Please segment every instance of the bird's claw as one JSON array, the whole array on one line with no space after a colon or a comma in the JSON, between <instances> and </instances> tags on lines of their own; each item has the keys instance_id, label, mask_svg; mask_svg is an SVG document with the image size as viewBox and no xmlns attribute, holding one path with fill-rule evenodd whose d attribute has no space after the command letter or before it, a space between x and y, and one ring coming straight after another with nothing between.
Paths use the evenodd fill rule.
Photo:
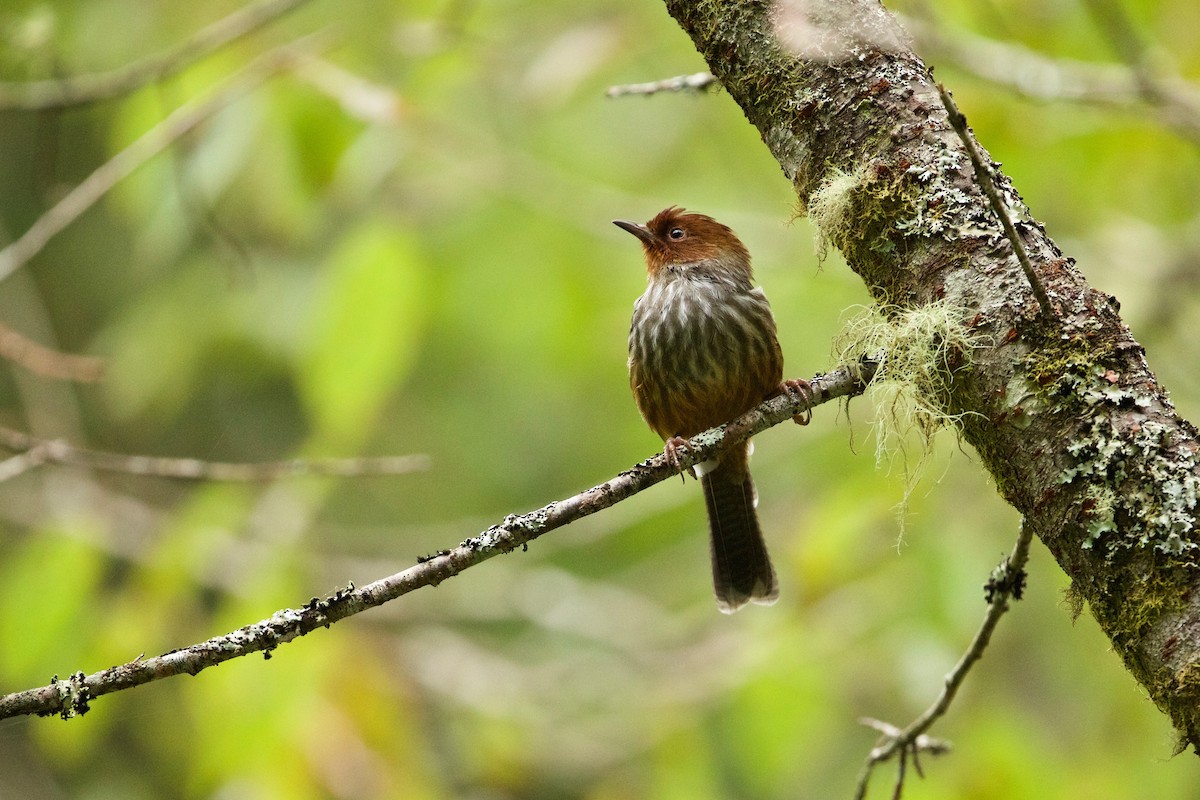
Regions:
<instances>
[{"instance_id":1,"label":"bird's claw","mask_svg":"<svg viewBox=\"0 0 1200 800\"><path fill-rule=\"evenodd\" d=\"M803 379L789 379L784 381L781 389L796 401L804 403L804 407L800 412L793 416L793 421L799 425L807 425L812 419L812 406L814 398L814 392L810 383Z\"/></svg>"},{"instance_id":2,"label":"bird's claw","mask_svg":"<svg viewBox=\"0 0 1200 800\"><path fill-rule=\"evenodd\" d=\"M681 478L686 482L686 472L682 468L683 466L681 450L691 451L691 446L688 440L680 436L673 436L664 443L664 455L668 464L674 469L680 470Z\"/></svg>"}]
</instances>

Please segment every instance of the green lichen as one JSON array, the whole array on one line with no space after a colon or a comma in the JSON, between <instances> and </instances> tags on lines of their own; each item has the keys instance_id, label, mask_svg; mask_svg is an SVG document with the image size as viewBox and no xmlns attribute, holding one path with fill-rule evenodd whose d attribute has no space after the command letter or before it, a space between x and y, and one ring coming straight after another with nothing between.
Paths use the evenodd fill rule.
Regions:
<instances>
[{"instance_id":1,"label":"green lichen","mask_svg":"<svg viewBox=\"0 0 1200 800\"><path fill-rule=\"evenodd\" d=\"M1200 489L1194 456L1188 451L1170 448L1170 429L1151 419L1118 430L1107 414L1097 414L1080 437L1066 448L1075 462L1061 472L1060 481L1067 485L1079 480L1087 481L1079 509L1088 533L1084 548L1100 547L1109 559L1123 550L1150 548L1169 556L1196 558L1200 545L1194 539L1194 522ZM1096 406L1136 404L1149 401L1123 390L1115 393L1100 387L1083 392Z\"/></svg>"},{"instance_id":2,"label":"green lichen","mask_svg":"<svg viewBox=\"0 0 1200 800\"><path fill-rule=\"evenodd\" d=\"M1122 552L1149 549L1175 558L1187 554L1186 562L1195 559L1200 545L1195 541L1194 520L1200 488L1195 458L1188 449L1172 447L1172 429L1146 416L1154 398L1136 386L1127 385L1118 371L1114 339L1105 336L1096 322L1071 332L1058 348L1029 353L1025 371L1046 408L1065 419L1086 420L1076 430L1066 450L1072 461L1058 475L1061 485L1079 484L1078 518L1087 533L1081 547L1101 553L1110 560Z\"/></svg>"}]
</instances>

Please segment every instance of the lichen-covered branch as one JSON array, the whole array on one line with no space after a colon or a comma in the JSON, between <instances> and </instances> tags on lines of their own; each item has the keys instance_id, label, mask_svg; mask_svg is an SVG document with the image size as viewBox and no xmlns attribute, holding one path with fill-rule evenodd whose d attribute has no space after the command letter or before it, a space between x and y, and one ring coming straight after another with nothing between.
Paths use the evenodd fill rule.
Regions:
<instances>
[{"instance_id":1,"label":"lichen-covered branch","mask_svg":"<svg viewBox=\"0 0 1200 800\"><path fill-rule=\"evenodd\" d=\"M1200 536L1197 530L1197 431L1177 414L1119 313L1118 300L1093 289L1027 210L1008 179L996 168L993 177L1050 303L1053 318L1041 318L1031 287L976 180L963 140L953 130L927 66L908 48L906 35L876 0L711 3L706 0L666 0L666 7L692 39L716 78L759 131L826 241L838 248L883 307L914 308L938 301L959 310L961 324L978 343L967 360L947 367L941 401L947 414L960 417L964 438L976 449L1004 498L1019 510L1071 579L1074 593L1086 603L1129 670L1173 722L1184 746L1200 744Z\"/></svg>"},{"instance_id":2,"label":"lichen-covered branch","mask_svg":"<svg viewBox=\"0 0 1200 800\"><path fill-rule=\"evenodd\" d=\"M489 558L521 548L545 533L609 507L772 426L794 417L805 408L803 400L786 393L766 401L730 423L692 437L679 468L674 467L660 454L591 489L521 516L513 515L457 546L422 559L413 567L360 588L351 585L324 599L314 598L303 607L280 610L267 619L183 649L114 666L89 675L79 671L62 680L57 675L46 685L0 697L0 719L29 714L69 717L84 713L96 697L176 675L196 673L232 659L263 651L267 658L275 648L306 634L426 586L434 586ZM813 378L810 408L837 398L859 395L875 374L875 362L868 360Z\"/></svg>"}]
</instances>

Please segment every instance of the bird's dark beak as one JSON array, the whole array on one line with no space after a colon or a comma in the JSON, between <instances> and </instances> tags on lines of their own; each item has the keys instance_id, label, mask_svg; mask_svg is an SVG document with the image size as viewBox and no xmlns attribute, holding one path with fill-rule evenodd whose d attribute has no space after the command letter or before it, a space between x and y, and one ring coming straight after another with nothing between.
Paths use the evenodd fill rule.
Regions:
<instances>
[{"instance_id":1,"label":"bird's dark beak","mask_svg":"<svg viewBox=\"0 0 1200 800\"><path fill-rule=\"evenodd\" d=\"M624 220L613 220L613 224L630 233L645 243L653 243L656 239L654 234L645 224Z\"/></svg>"}]
</instances>

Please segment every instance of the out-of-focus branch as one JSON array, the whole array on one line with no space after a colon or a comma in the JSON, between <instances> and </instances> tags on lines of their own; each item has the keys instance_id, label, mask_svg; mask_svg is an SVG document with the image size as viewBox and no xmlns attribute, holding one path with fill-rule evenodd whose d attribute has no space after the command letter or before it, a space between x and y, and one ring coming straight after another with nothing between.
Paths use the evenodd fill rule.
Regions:
<instances>
[{"instance_id":1,"label":"out-of-focus branch","mask_svg":"<svg viewBox=\"0 0 1200 800\"><path fill-rule=\"evenodd\" d=\"M215 22L169 50L111 71L61 79L26 82L0 82L0 110L52 110L107 100L135 90L142 86L178 73L192 64L223 47L250 34L304 4L307 0L258 0Z\"/></svg>"},{"instance_id":2,"label":"out-of-focus branch","mask_svg":"<svg viewBox=\"0 0 1200 800\"><path fill-rule=\"evenodd\" d=\"M1029 98L1046 101L1059 101L1128 108L1150 106L1159 121L1190 141L1200 142L1200 89L1180 77L1123 64L1108 64L1049 57L1018 44L998 41L960 30L948 31L927 21L906 16L903 23L914 39L917 50L932 64L951 64L995 85L1004 87Z\"/></svg>"},{"instance_id":3,"label":"out-of-focus branch","mask_svg":"<svg viewBox=\"0 0 1200 800\"><path fill-rule=\"evenodd\" d=\"M26 337L17 331L0 322L0 358L5 358L33 373L50 378L83 382L94 382L100 379L104 368L104 361L100 358L63 353L46 347Z\"/></svg>"},{"instance_id":4,"label":"out-of-focus branch","mask_svg":"<svg viewBox=\"0 0 1200 800\"><path fill-rule=\"evenodd\" d=\"M0 719L23 715L59 715L65 718L86 712L93 698L178 674L192 674L235 658L262 651L268 659L272 650L296 638L426 586L434 586L489 558L521 548L541 535L613 505L680 472L660 454L591 489L521 516L512 515L458 546L422 559L413 567L360 588L351 585L322 600L315 598L302 607L279 610L268 619L195 645L151 658L141 658L88 675L78 671L66 680L53 679L48 685L0 697ZM784 393L763 403L732 422L694 436L679 468L688 468L765 429L791 418L806 408L804 399ZM836 398L860 394L875 373L875 364L868 361L813 378L810 408Z\"/></svg>"},{"instance_id":5,"label":"out-of-focus branch","mask_svg":"<svg viewBox=\"0 0 1200 800\"><path fill-rule=\"evenodd\" d=\"M40 252L49 241L79 217L117 184L144 163L225 107L263 83L273 75L292 64L300 54L312 48L314 36L308 36L263 54L215 89L204 99L190 102L180 107L92 173L35 221L33 225L15 241L0 251L0 282L6 278Z\"/></svg>"},{"instance_id":6,"label":"out-of-focus branch","mask_svg":"<svg viewBox=\"0 0 1200 800\"><path fill-rule=\"evenodd\" d=\"M216 462L189 458L176 458L121 454L79 447L62 440L43 439L0 425L0 447L21 452L6 462L0 462L0 482L41 464L56 463L129 474L189 480L230 481L264 481L297 476L331 476L350 477L372 475L396 475L425 470L429 464L429 457L422 455L340 458L299 459L251 463ZM3 465L14 461L14 466L6 469Z\"/></svg>"}]
</instances>

